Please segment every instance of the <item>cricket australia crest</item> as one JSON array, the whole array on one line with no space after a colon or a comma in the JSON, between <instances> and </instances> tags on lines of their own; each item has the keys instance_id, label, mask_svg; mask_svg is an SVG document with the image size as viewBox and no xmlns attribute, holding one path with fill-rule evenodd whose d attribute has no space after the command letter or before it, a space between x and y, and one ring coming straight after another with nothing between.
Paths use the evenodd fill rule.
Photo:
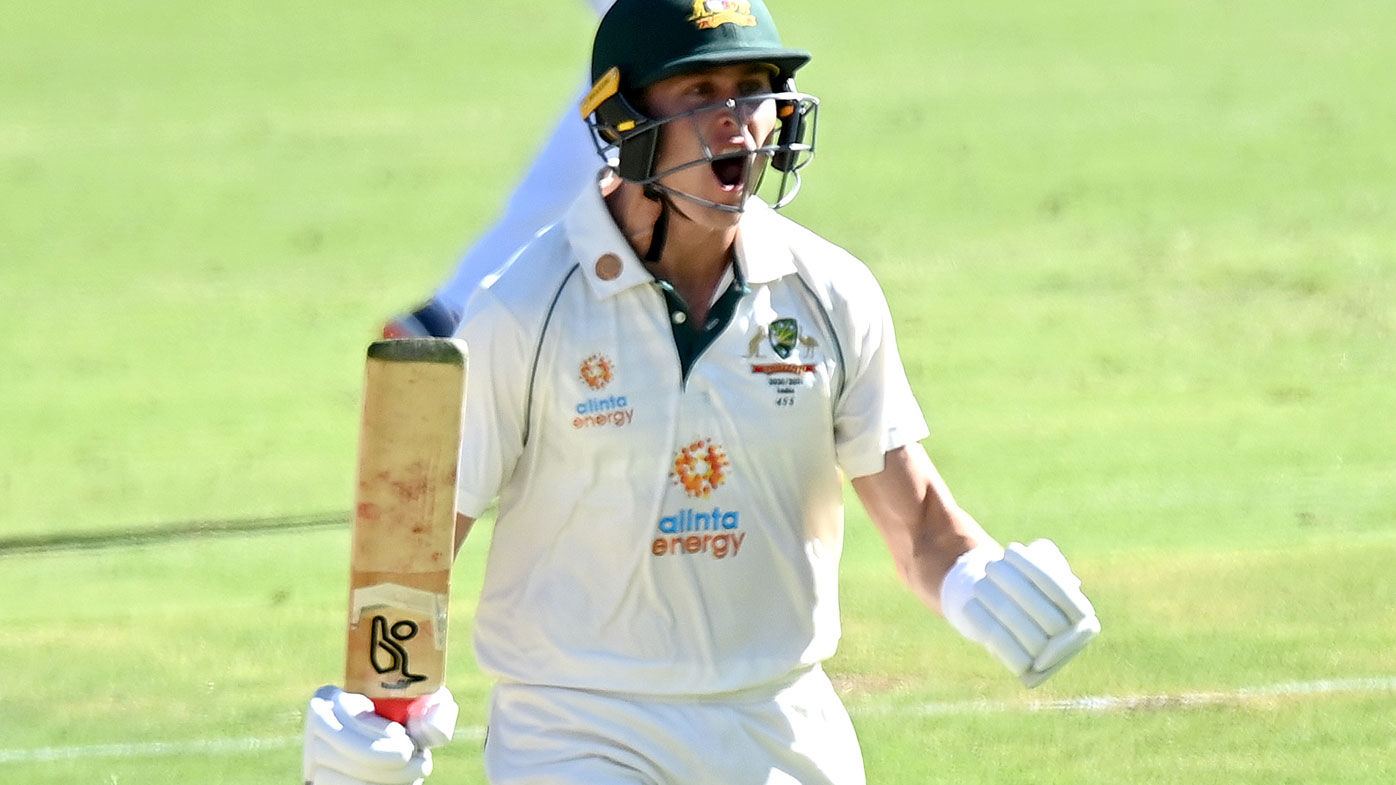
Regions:
<instances>
[{"instance_id":1,"label":"cricket australia crest","mask_svg":"<svg viewBox=\"0 0 1396 785\"><path fill-rule=\"evenodd\" d=\"M770 387L775 393L775 405L779 407L794 406L798 389L807 385L807 379L817 371L817 365L811 361L819 346L817 338L802 333L798 319L791 317L774 318L768 325L758 325L749 343L746 358L754 360L751 365L752 373L766 376ZM774 353L776 362L762 362L763 357L770 357L766 352Z\"/></svg>"},{"instance_id":2,"label":"cricket australia crest","mask_svg":"<svg viewBox=\"0 0 1396 785\"><path fill-rule=\"evenodd\" d=\"M793 318L781 318L771 322L767 332L770 346L781 359L788 359L795 348L799 335L799 329L797 320Z\"/></svg>"}]
</instances>

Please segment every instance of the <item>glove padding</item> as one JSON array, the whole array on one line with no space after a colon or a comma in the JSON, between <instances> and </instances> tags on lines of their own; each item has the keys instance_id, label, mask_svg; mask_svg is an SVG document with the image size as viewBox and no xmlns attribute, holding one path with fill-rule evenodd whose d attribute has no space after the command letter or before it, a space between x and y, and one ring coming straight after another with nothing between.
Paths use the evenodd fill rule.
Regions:
<instances>
[{"instance_id":1,"label":"glove padding","mask_svg":"<svg viewBox=\"0 0 1396 785\"><path fill-rule=\"evenodd\" d=\"M968 638L982 644L1030 689L1042 683L1089 643L1102 629L1091 603L1080 590L1081 583L1055 544L1045 538L1025 546L1013 542L1001 553L995 548L980 546L959 557L942 584L942 607L949 623Z\"/></svg>"},{"instance_id":2,"label":"glove padding","mask_svg":"<svg viewBox=\"0 0 1396 785\"><path fill-rule=\"evenodd\" d=\"M426 698L419 710L414 710L407 727L376 714L371 700L364 695L346 692L339 687L328 685L317 690L310 700L307 712L303 758L303 781L308 785L420 785L432 770L431 749L452 739L459 708L448 689L443 687Z\"/></svg>"}]
</instances>

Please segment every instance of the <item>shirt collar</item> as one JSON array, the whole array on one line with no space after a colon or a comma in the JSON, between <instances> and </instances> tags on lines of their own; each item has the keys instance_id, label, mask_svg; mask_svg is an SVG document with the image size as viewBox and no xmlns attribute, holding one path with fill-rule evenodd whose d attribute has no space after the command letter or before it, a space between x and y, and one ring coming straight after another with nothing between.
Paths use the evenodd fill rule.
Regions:
<instances>
[{"instance_id":1,"label":"shirt collar","mask_svg":"<svg viewBox=\"0 0 1396 785\"><path fill-rule=\"evenodd\" d=\"M748 198L741 222L737 242L737 257L747 284L763 284L775 281L796 271L783 220L774 210L755 196Z\"/></svg>"},{"instance_id":2,"label":"shirt collar","mask_svg":"<svg viewBox=\"0 0 1396 785\"><path fill-rule=\"evenodd\" d=\"M569 208L562 220L584 277L597 297L606 298L635 286L652 283L654 279L629 245L606 206L598 181L584 189ZM795 271L794 261L779 217L772 208L756 197L750 197L741 220L736 245L737 264L741 268L736 279L744 284L769 283Z\"/></svg>"},{"instance_id":3,"label":"shirt collar","mask_svg":"<svg viewBox=\"0 0 1396 785\"><path fill-rule=\"evenodd\" d=\"M584 277L597 297L606 298L635 286L652 282L654 278L644 267L626 240L607 209L598 180L582 190L563 218L566 232Z\"/></svg>"}]
</instances>

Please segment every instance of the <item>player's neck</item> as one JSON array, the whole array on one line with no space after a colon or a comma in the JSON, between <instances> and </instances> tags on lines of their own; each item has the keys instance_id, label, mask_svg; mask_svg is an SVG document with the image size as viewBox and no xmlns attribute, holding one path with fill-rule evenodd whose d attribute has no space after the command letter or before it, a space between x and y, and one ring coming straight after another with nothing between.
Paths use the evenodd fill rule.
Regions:
<instances>
[{"instance_id":1,"label":"player's neck","mask_svg":"<svg viewBox=\"0 0 1396 785\"><path fill-rule=\"evenodd\" d=\"M732 259L732 251L737 235L737 223L729 214L696 205L680 204L669 208L659 260L645 264L655 277L668 282L686 303L695 322L701 324ZM622 188L608 200L618 224L638 256L645 258L655 242L655 226L660 217L661 204L644 196L639 188Z\"/></svg>"}]
</instances>

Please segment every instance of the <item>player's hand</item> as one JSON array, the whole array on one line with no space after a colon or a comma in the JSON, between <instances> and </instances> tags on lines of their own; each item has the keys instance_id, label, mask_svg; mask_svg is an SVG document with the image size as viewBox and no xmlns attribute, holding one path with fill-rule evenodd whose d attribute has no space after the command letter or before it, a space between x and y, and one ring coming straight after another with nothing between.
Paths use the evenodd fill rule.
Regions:
<instances>
[{"instance_id":1,"label":"player's hand","mask_svg":"<svg viewBox=\"0 0 1396 785\"><path fill-rule=\"evenodd\" d=\"M303 779L306 785L420 785L433 769L430 749L450 741L459 709L450 693L444 686L427 698L422 711L409 718L407 727L377 715L370 699L360 694L347 692L336 686L325 686L316 691L308 705L303 756Z\"/></svg>"},{"instance_id":2,"label":"player's hand","mask_svg":"<svg viewBox=\"0 0 1396 785\"><path fill-rule=\"evenodd\" d=\"M1037 540L1027 546L1012 542L1001 555L978 547L961 557L947 575L942 588L942 604L947 620L965 636L983 645L1030 689L1044 682L1090 642L1102 629L1093 606L1082 592L1080 579L1075 576L1058 548L1049 540Z\"/></svg>"}]
</instances>

